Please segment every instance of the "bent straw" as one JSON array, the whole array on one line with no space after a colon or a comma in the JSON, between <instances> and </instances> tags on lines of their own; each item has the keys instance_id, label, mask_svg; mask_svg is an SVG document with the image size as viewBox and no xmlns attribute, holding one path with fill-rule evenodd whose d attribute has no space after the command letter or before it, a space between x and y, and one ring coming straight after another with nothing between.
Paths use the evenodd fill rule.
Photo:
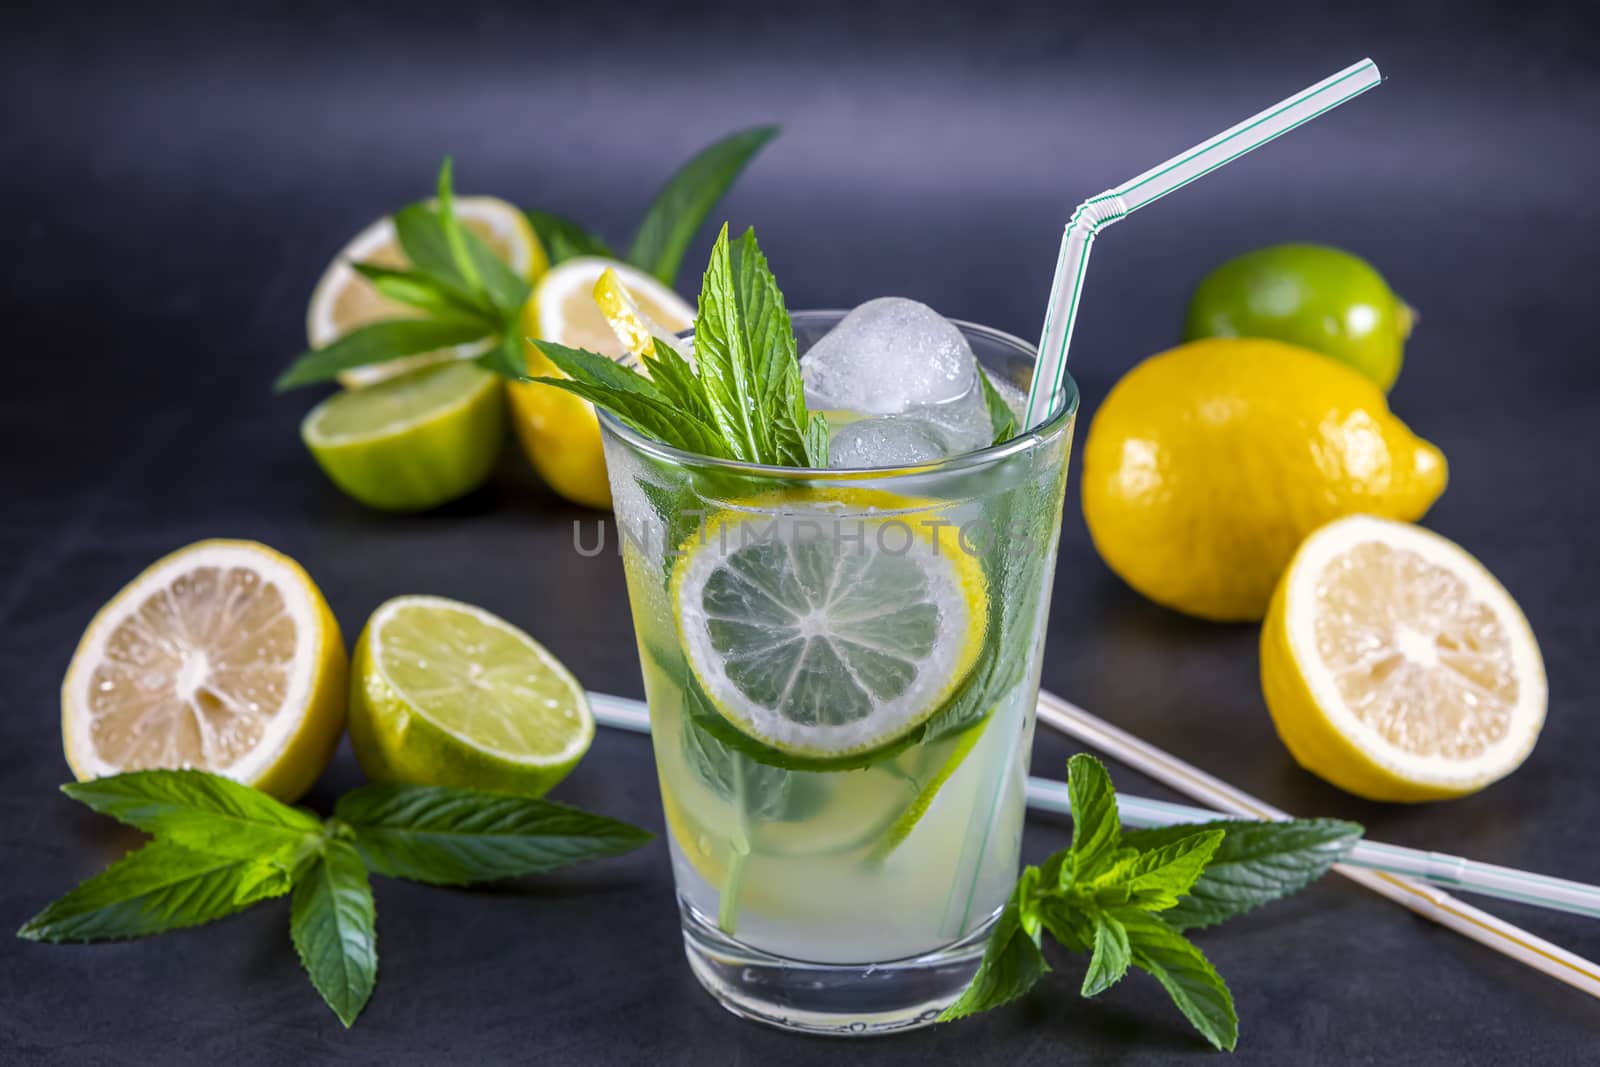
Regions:
<instances>
[{"instance_id":1,"label":"bent straw","mask_svg":"<svg viewBox=\"0 0 1600 1067\"><path fill-rule=\"evenodd\" d=\"M1075 322L1091 247L1099 230L1381 83L1383 77L1371 59L1364 59L1130 180L1080 204L1065 227L1039 347L1039 355L1027 401L1023 427L1030 430L1045 422L1058 405L1069 345Z\"/></svg>"},{"instance_id":2,"label":"bent straw","mask_svg":"<svg viewBox=\"0 0 1600 1067\"><path fill-rule=\"evenodd\" d=\"M1452 855L1363 840L1357 843L1343 861L1345 865L1418 878L1424 881L1519 902L1600 918L1600 887L1462 858ZM1119 793L1117 797L1121 822L1132 827L1150 827L1254 816L1205 809ZM603 725L648 734L649 716L644 702L590 691L589 698L596 720ZM1066 783L1046 778L1029 777L1026 788L1028 807L1069 816L1070 808Z\"/></svg>"},{"instance_id":3,"label":"bent straw","mask_svg":"<svg viewBox=\"0 0 1600 1067\"><path fill-rule=\"evenodd\" d=\"M1362 869L1342 862L1333 869L1351 880L1475 941L1600 999L1600 966L1417 880L1381 869ZM1280 821L1291 816L1050 693L1041 689L1037 711L1039 720L1184 794L1230 815Z\"/></svg>"}]
</instances>

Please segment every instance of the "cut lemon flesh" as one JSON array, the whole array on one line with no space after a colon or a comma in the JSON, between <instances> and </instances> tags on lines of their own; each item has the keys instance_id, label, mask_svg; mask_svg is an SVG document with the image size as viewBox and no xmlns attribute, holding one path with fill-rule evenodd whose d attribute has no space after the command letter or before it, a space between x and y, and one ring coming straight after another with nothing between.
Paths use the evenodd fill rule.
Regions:
<instances>
[{"instance_id":1,"label":"cut lemon flesh","mask_svg":"<svg viewBox=\"0 0 1600 1067\"><path fill-rule=\"evenodd\" d=\"M670 593L686 661L717 710L740 732L795 757L829 758L866 753L894 743L933 716L970 669L981 646L987 622L986 590L980 564L922 516L841 511L824 503L796 504L777 511L728 511L715 516L681 548Z\"/></svg>"},{"instance_id":2,"label":"cut lemon flesh","mask_svg":"<svg viewBox=\"0 0 1600 1067\"><path fill-rule=\"evenodd\" d=\"M600 275L593 288L592 294L596 304L618 342L626 353L633 356L655 356L656 338L673 345L674 351L684 354L683 348L674 342L674 334L683 327L672 329L659 322L627 289L614 267L607 267Z\"/></svg>"},{"instance_id":3,"label":"cut lemon flesh","mask_svg":"<svg viewBox=\"0 0 1600 1067\"><path fill-rule=\"evenodd\" d=\"M1413 525L1358 515L1331 523L1311 535L1298 551L1274 597L1262 637L1263 690L1281 737L1302 765L1342 788L1378 800L1425 800L1471 793L1515 770L1531 751L1544 721L1547 695L1543 661L1530 627L1509 594L1478 561L1447 539Z\"/></svg>"},{"instance_id":4,"label":"cut lemon flesh","mask_svg":"<svg viewBox=\"0 0 1600 1067\"><path fill-rule=\"evenodd\" d=\"M254 542L213 540L192 544L156 562L103 606L82 637L61 690L64 745L71 770L81 780L128 771L158 768L194 768L221 774L290 800L305 792L327 764L344 725L345 651L338 627L318 589L295 561Z\"/></svg>"},{"instance_id":5,"label":"cut lemon flesh","mask_svg":"<svg viewBox=\"0 0 1600 1067\"><path fill-rule=\"evenodd\" d=\"M527 634L480 608L439 597L409 596L388 601L375 611L358 642L354 660L350 729L357 756L370 778L542 795L571 770L593 742L594 722L583 689L560 662Z\"/></svg>"},{"instance_id":6,"label":"cut lemon flesh","mask_svg":"<svg viewBox=\"0 0 1600 1067\"><path fill-rule=\"evenodd\" d=\"M688 328L693 323L694 309L673 291L651 275L624 263L602 257L580 257L566 260L552 268L538 282L529 309L537 329L530 335L572 347L583 348L616 358L626 353L594 295L602 275L609 273L648 322L669 334Z\"/></svg>"},{"instance_id":7,"label":"cut lemon flesh","mask_svg":"<svg viewBox=\"0 0 1600 1067\"><path fill-rule=\"evenodd\" d=\"M396 269L409 267L391 218L386 216L368 226L341 250L325 271L314 292L307 314L307 335L312 348L322 348L357 327L382 319L420 316L417 309L388 300L350 266L351 261ZM479 237L522 278L534 282L548 267L548 257L526 217L516 206L494 197L463 197L455 199L455 211L460 223ZM432 362L480 354L483 343L472 343L446 352L428 353L341 372L338 380L347 387L366 385Z\"/></svg>"},{"instance_id":8,"label":"cut lemon flesh","mask_svg":"<svg viewBox=\"0 0 1600 1067\"><path fill-rule=\"evenodd\" d=\"M540 278L524 312L524 335L621 359L627 353L593 297L599 276L611 269L639 310L668 334L690 327L695 310L659 280L625 263L601 257L580 257L559 262ZM597 419L592 404L563 390L538 383L511 383L509 390L515 430L531 464L547 484L565 498L590 507L610 507L611 500ZM563 377L562 373L532 344L524 346L530 377Z\"/></svg>"}]
</instances>

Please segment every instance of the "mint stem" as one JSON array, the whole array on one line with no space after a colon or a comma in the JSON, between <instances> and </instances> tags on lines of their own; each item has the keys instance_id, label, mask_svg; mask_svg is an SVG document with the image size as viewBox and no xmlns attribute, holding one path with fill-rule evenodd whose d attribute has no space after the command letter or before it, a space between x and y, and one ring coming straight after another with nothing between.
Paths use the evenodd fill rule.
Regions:
<instances>
[{"instance_id":1,"label":"mint stem","mask_svg":"<svg viewBox=\"0 0 1600 1067\"><path fill-rule=\"evenodd\" d=\"M736 810L737 826L734 838L731 843L729 866L720 890L718 925L723 932L731 936L735 933L739 906L738 902L751 849L751 825L747 802L746 757L740 756L735 760L733 777L734 793L732 800Z\"/></svg>"}]
</instances>

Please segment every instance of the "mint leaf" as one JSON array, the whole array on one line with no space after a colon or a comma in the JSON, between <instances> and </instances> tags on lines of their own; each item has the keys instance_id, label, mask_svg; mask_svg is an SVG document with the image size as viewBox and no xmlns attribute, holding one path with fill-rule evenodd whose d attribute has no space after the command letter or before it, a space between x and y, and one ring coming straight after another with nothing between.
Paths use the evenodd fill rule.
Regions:
<instances>
[{"instance_id":1,"label":"mint leaf","mask_svg":"<svg viewBox=\"0 0 1600 1067\"><path fill-rule=\"evenodd\" d=\"M578 383L637 395L664 404L669 402L666 395L655 381L611 358L583 349L576 349L548 341L530 338L529 341L542 351L559 370ZM559 380L533 379L559 385Z\"/></svg>"},{"instance_id":2,"label":"mint leaf","mask_svg":"<svg viewBox=\"0 0 1600 1067\"><path fill-rule=\"evenodd\" d=\"M302 354L276 381L275 390L282 391L333 379L341 371L481 340L490 333L481 324L462 321L400 318L376 322L357 328L325 347Z\"/></svg>"},{"instance_id":3,"label":"mint leaf","mask_svg":"<svg viewBox=\"0 0 1600 1067\"><path fill-rule=\"evenodd\" d=\"M1192 1025L1215 1047L1231 1051L1237 1043L1238 1022L1232 997L1227 985L1199 949L1155 915L1130 909L1116 915L1125 927L1131 950L1132 963L1156 978Z\"/></svg>"},{"instance_id":4,"label":"mint leaf","mask_svg":"<svg viewBox=\"0 0 1600 1067\"><path fill-rule=\"evenodd\" d=\"M736 280L727 228L724 224L713 247L700 294L695 329L697 371L716 426L725 441L731 458L753 463L771 462L770 423L764 416L762 384L757 377L757 358L750 346L750 331L740 287Z\"/></svg>"},{"instance_id":5,"label":"mint leaf","mask_svg":"<svg viewBox=\"0 0 1600 1067\"><path fill-rule=\"evenodd\" d=\"M337 839L328 841L324 851L295 888L291 910L291 940L312 983L346 1028L350 1027L371 996L376 980L377 958L374 902L366 870L358 853L350 844Z\"/></svg>"},{"instance_id":6,"label":"mint leaf","mask_svg":"<svg viewBox=\"0 0 1600 1067\"><path fill-rule=\"evenodd\" d=\"M1000 444L1016 436L1017 428L1015 415L1009 405L993 384L986 370L980 365L977 369L980 384L991 423L993 435L991 444Z\"/></svg>"},{"instance_id":7,"label":"mint leaf","mask_svg":"<svg viewBox=\"0 0 1600 1067\"><path fill-rule=\"evenodd\" d=\"M1143 850L1159 848L1201 830L1223 831L1224 837L1187 896L1161 915L1166 924L1177 929L1208 927L1295 892L1319 878L1360 840L1363 830L1359 824L1329 818L1272 822L1225 821L1125 831L1124 843Z\"/></svg>"},{"instance_id":8,"label":"mint leaf","mask_svg":"<svg viewBox=\"0 0 1600 1067\"><path fill-rule=\"evenodd\" d=\"M1087 882L1113 859L1121 834L1114 789L1105 767L1095 758L1083 752L1070 757L1068 764L1069 801L1073 823L1073 835L1070 847L1071 862L1062 870L1063 888L1069 878L1072 883Z\"/></svg>"},{"instance_id":9,"label":"mint leaf","mask_svg":"<svg viewBox=\"0 0 1600 1067\"><path fill-rule=\"evenodd\" d=\"M417 202L405 206L391 216L401 248L412 267L446 284L469 301L477 303L477 295L459 268L441 218L432 205L426 202Z\"/></svg>"},{"instance_id":10,"label":"mint leaf","mask_svg":"<svg viewBox=\"0 0 1600 1067\"><path fill-rule=\"evenodd\" d=\"M651 204L628 253L627 260L672 287L687 248L707 216L751 158L780 132L777 126L760 126L734 133L705 148L670 177Z\"/></svg>"},{"instance_id":11,"label":"mint leaf","mask_svg":"<svg viewBox=\"0 0 1600 1067\"><path fill-rule=\"evenodd\" d=\"M569 391L605 409L640 432L671 446L705 455L726 457L727 452L719 430L675 405L667 392L653 380L602 355L541 340L530 339L567 378L544 377L525 379Z\"/></svg>"},{"instance_id":12,"label":"mint leaf","mask_svg":"<svg viewBox=\"0 0 1600 1067\"><path fill-rule=\"evenodd\" d=\"M807 410L792 323L781 292L751 228L730 249L733 279L744 337L743 346L750 355L752 391L749 400L771 428L765 462L792 467L827 466L826 422L820 422L820 463L814 439L808 435L813 422L822 420Z\"/></svg>"},{"instance_id":13,"label":"mint leaf","mask_svg":"<svg viewBox=\"0 0 1600 1067\"><path fill-rule=\"evenodd\" d=\"M95 811L152 834L159 835L164 841L219 857L249 859L280 850L293 849L322 832L322 821L308 812L284 805L262 792L218 775L194 770L147 770L120 774L62 786L62 792Z\"/></svg>"},{"instance_id":14,"label":"mint leaf","mask_svg":"<svg viewBox=\"0 0 1600 1067\"><path fill-rule=\"evenodd\" d=\"M394 269L351 261L350 267L369 281L381 295L392 301L421 309L437 320L449 319L479 324L485 334L499 329L499 321L494 317L486 314L470 300L452 290L449 285L423 272Z\"/></svg>"},{"instance_id":15,"label":"mint leaf","mask_svg":"<svg viewBox=\"0 0 1600 1067\"><path fill-rule=\"evenodd\" d=\"M653 354L644 356L643 361L651 379L668 401L685 413L708 425L712 425L712 415L701 384L692 366L668 340L652 337Z\"/></svg>"},{"instance_id":16,"label":"mint leaf","mask_svg":"<svg viewBox=\"0 0 1600 1067\"><path fill-rule=\"evenodd\" d=\"M581 256L600 256L614 259L618 257L604 239L571 220L551 213L538 210L527 210L525 213L544 247L552 265Z\"/></svg>"},{"instance_id":17,"label":"mint leaf","mask_svg":"<svg viewBox=\"0 0 1600 1067\"><path fill-rule=\"evenodd\" d=\"M623 822L537 798L448 788L384 784L361 787L339 798L335 817L352 827L359 850L376 873L441 885L461 885L559 869L581 861L628 852L653 838L650 833Z\"/></svg>"},{"instance_id":18,"label":"mint leaf","mask_svg":"<svg viewBox=\"0 0 1600 1067\"><path fill-rule=\"evenodd\" d=\"M1140 852L1119 880L1127 887L1130 905L1146 911L1162 911L1175 906L1202 874L1224 836L1223 830L1217 829L1194 832L1174 842L1151 850Z\"/></svg>"},{"instance_id":19,"label":"mint leaf","mask_svg":"<svg viewBox=\"0 0 1600 1067\"><path fill-rule=\"evenodd\" d=\"M1059 944L1070 951L1086 953L1093 951L1094 925L1094 913L1101 909L1086 908L1082 897L1041 895L1037 902L1037 913L1043 926ZM1048 863L1041 870L1040 880L1043 885L1052 885ZM1066 856L1065 852L1056 855Z\"/></svg>"},{"instance_id":20,"label":"mint leaf","mask_svg":"<svg viewBox=\"0 0 1600 1067\"><path fill-rule=\"evenodd\" d=\"M1115 917L1097 909L1094 916L1093 954L1081 988L1081 996L1092 997L1109 988L1124 976L1131 963L1131 953L1125 927Z\"/></svg>"},{"instance_id":21,"label":"mint leaf","mask_svg":"<svg viewBox=\"0 0 1600 1067\"><path fill-rule=\"evenodd\" d=\"M469 253L463 230L454 213L453 174L453 160L446 155L441 165L437 181L437 215L456 273L465 283L466 290L475 296L482 295L485 291L475 258Z\"/></svg>"},{"instance_id":22,"label":"mint leaf","mask_svg":"<svg viewBox=\"0 0 1600 1067\"><path fill-rule=\"evenodd\" d=\"M685 722L681 737L681 747L686 764L707 787L724 800L741 799L741 809L750 820L777 819L787 811L793 775L784 769L756 762L738 751L725 745L690 720Z\"/></svg>"},{"instance_id":23,"label":"mint leaf","mask_svg":"<svg viewBox=\"0 0 1600 1067\"><path fill-rule=\"evenodd\" d=\"M518 332L514 327L520 322L521 313L531 294L531 286L481 238L469 228L462 226L460 232L468 255L478 273L489 307L496 311L513 326L508 332Z\"/></svg>"},{"instance_id":24,"label":"mint leaf","mask_svg":"<svg viewBox=\"0 0 1600 1067\"><path fill-rule=\"evenodd\" d=\"M1024 925L1024 905L1031 903L1038 884L1039 870L1029 866L1024 871L1017 887L997 920L978 971L960 997L939 1015L938 1021L947 1022L989 1010L1023 996L1050 970L1039 947L1039 927L1035 916L1031 930Z\"/></svg>"},{"instance_id":25,"label":"mint leaf","mask_svg":"<svg viewBox=\"0 0 1600 1067\"><path fill-rule=\"evenodd\" d=\"M517 330L511 329L504 334L490 347L474 358L478 366L512 380L521 380L526 377L527 367L522 338Z\"/></svg>"},{"instance_id":26,"label":"mint leaf","mask_svg":"<svg viewBox=\"0 0 1600 1067\"><path fill-rule=\"evenodd\" d=\"M207 854L155 839L49 905L20 928L17 936L31 940L54 942L82 942L134 937L202 924L236 912L262 896L261 877L255 861ZM252 888L246 893L239 890L248 883Z\"/></svg>"}]
</instances>

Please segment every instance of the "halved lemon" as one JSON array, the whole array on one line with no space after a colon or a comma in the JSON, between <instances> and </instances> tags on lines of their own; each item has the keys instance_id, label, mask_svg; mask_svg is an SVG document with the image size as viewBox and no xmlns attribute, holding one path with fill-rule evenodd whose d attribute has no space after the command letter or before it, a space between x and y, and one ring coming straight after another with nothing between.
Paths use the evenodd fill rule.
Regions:
<instances>
[{"instance_id":1,"label":"halved lemon","mask_svg":"<svg viewBox=\"0 0 1600 1067\"><path fill-rule=\"evenodd\" d=\"M643 314L668 334L690 327L695 310L659 280L627 264L601 257L580 257L560 262L540 278L524 313L524 335L620 358L627 353L595 299L595 287L602 274L610 269ZM546 483L567 499L590 507L607 508L612 502L593 405L561 389L534 383L512 383L509 391L515 428L529 460ZM532 344L525 346L529 376L561 377L561 372Z\"/></svg>"},{"instance_id":2,"label":"halved lemon","mask_svg":"<svg viewBox=\"0 0 1600 1067\"><path fill-rule=\"evenodd\" d=\"M712 703L727 721L751 738L791 756L825 760L865 754L894 744L936 714L971 668L981 647L988 621L986 583L979 560L961 549L953 527L925 508L883 512L837 501L820 500L721 512L681 546L669 591L687 663Z\"/></svg>"},{"instance_id":3,"label":"halved lemon","mask_svg":"<svg viewBox=\"0 0 1600 1067\"><path fill-rule=\"evenodd\" d=\"M302 794L326 767L343 729L347 660L339 628L319 590L296 562L265 546L249 541L208 540L189 545L156 562L116 594L91 621L74 654L61 693L64 751L78 780L149 768L194 768L222 774L290 802Z\"/></svg>"},{"instance_id":4,"label":"halved lemon","mask_svg":"<svg viewBox=\"0 0 1600 1067\"><path fill-rule=\"evenodd\" d=\"M307 337L312 348L322 348L357 327L382 319L419 316L419 310L388 300L348 265L353 261L397 269L409 266L390 217L386 216L370 224L338 253L325 271L314 292L307 314ZM548 256L526 216L512 204L491 196L457 197L454 210L461 223L479 237L520 276L532 283L548 269ZM484 343L472 343L445 352L427 353L339 373L338 379L346 388L366 385L427 364L451 358L467 358L481 353Z\"/></svg>"},{"instance_id":5,"label":"halved lemon","mask_svg":"<svg viewBox=\"0 0 1600 1067\"><path fill-rule=\"evenodd\" d=\"M387 601L372 614L356 645L352 665L349 730L357 759L371 779L542 795L574 768L593 740L595 725L584 690L565 667L527 634L483 609L438 596L404 596Z\"/></svg>"},{"instance_id":6,"label":"halved lemon","mask_svg":"<svg viewBox=\"0 0 1600 1067\"><path fill-rule=\"evenodd\" d=\"M1542 656L1526 619L1505 589L1477 560L1449 540L1415 525L1354 515L1321 527L1300 546L1273 597L1261 636L1261 674L1265 698L1279 734L1299 764L1342 789L1373 800L1416 801L1454 797L1476 791L1517 769L1532 749L1546 716L1547 688Z\"/></svg>"}]
</instances>

